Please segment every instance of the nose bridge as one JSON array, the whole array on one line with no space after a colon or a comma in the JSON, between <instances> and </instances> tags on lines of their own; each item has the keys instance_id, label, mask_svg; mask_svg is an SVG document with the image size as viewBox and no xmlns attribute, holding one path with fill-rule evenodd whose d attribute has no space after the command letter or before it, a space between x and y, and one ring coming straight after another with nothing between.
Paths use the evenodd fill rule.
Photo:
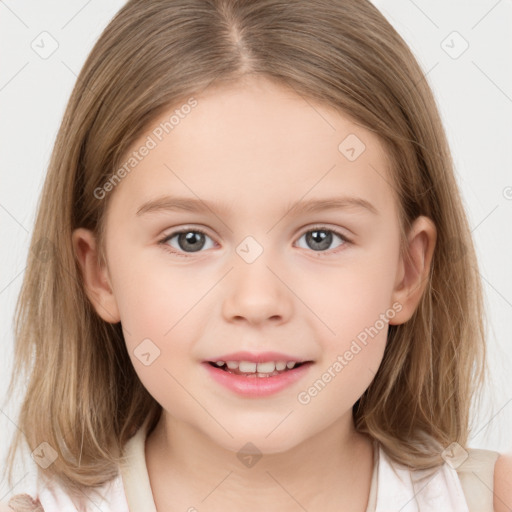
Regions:
<instances>
[{"instance_id":1,"label":"nose bridge","mask_svg":"<svg viewBox=\"0 0 512 512\"><path fill-rule=\"evenodd\" d=\"M288 316L291 308L290 299L288 290L279 277L279 258L276 251L258 240L253 235L248 235L235 248L236 256L227 295L224 300L223 311L227 319L243 317L251 323L277 317L283 319ZM270 240L269 236L264 240Z\"/></svg>"}]
</instances>

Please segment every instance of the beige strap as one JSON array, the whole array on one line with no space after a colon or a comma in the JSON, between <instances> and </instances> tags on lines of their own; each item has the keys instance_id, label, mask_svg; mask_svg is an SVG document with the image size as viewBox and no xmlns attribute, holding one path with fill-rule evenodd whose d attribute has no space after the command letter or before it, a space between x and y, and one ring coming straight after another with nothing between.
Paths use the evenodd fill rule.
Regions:
<instances>
[{"instance_id":1,"label":"beige strap","mask_svg":"<svg viewBox=\"0 0 512 512\"><path fill-rule=\"evenodd\" d=\"M130 438L126 444L124 451L125 461L120 464L120 470L127 503L129 508L130 512L142 511L147 512L156 512L156 507L154 503L148 472L145 459L145 443L148 421L146 419L143 425L132 438Z\"/></svg>"},{"instance_id":2,"label":"beige strap","mask_svg":"<svg viewBox=\"0 0 512 512\"><path fill-rule=\"evenodd\" d=\"M456 468L467 503L470 512L494 512L493 498L494 476L494 469L495 463L500 454L496 451L480 449L468 449L468 458L457 468Z\"/></svg>"}]
</instances>

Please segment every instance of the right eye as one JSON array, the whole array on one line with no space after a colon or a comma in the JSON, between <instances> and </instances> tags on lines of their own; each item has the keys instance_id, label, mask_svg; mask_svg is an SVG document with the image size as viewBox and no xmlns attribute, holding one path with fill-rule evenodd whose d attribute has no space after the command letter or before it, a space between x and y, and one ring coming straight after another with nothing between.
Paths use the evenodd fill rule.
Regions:
<instances>
[{"instance_id":1,"label":"right eye","mask_svg":"<svg viewBox=\"0 0 512 512\"><path fill-rule=\"evenodd\" d=\"M203 230L197 228L177 230L166 236L158 243L163 245L165 249L173 254L184 257L190 257L186 255L189 253L200 252L205 244L205 237L211 239ZM173 239L176 238L176 245L166 244Z\"/></svg>"}]
</instances>

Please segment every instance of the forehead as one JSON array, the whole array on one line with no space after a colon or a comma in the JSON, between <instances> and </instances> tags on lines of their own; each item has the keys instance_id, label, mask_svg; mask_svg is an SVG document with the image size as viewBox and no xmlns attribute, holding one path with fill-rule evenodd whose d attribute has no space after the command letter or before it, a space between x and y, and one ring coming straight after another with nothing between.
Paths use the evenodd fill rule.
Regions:
<instances>
[{"instance_id":1,"label":"forehead","mask_svg":"<svg viewBox=\"0 0 512 512\"><path fill-rule=\"evenodd\" d=\"M255 211L267 210L273 205L291 204L298 201L339 194L363 197L380 211L394 212L388 159L384 148L377 136L338 111L305 98L292 90L260 78L252 78L229 86L213 87L194 97L193 107L174 106L157 118L130 148L121 165L127 162L144 145L151 147L117 186L111 199L113 204L135 213L144 202L167 193L225 203Z\"/></svg>"}]
</instances>

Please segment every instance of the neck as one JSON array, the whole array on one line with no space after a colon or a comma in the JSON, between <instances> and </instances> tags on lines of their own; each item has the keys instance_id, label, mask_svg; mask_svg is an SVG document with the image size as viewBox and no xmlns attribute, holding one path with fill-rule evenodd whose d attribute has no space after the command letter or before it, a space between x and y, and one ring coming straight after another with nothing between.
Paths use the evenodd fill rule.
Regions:
<instances>
[{"instance_id":1,"label":"neck","mask_svg":"<svg viewBox=\"0 0 512 512\"><path fill-rule=\"evenodd\" d=\"M373 467L373 448L370 438L355 431L351 415L347 415L321 432L308 438L298 445L284 452L252 455L225 449L202 432L193 428L188 424L169 417L163 413L159 423L146 440L146 462L157 510L181 509L186 510L202 509L205 505L209 511L225 510L228 503L230 510L244 510L248 512L263 510L296 511L298 504L307 510L351 510L365 512L367 504Z\"/></svg>"}]
</instances>

